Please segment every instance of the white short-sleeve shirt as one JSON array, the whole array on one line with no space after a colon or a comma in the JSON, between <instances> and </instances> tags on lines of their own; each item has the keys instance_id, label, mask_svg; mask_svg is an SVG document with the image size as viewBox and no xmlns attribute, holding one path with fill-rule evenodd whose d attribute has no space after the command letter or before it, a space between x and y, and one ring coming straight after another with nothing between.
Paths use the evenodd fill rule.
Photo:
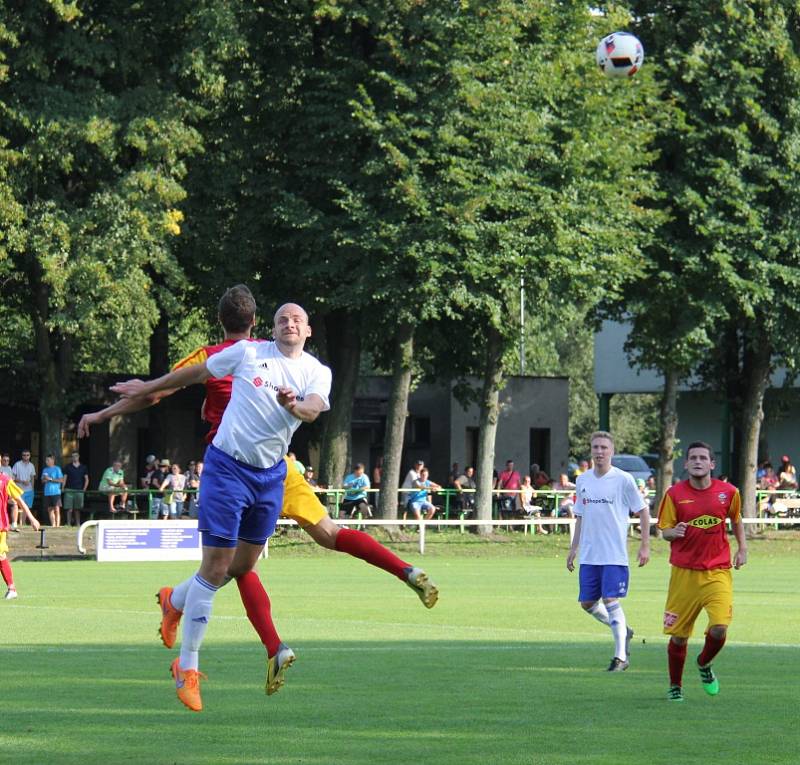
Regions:
<instances>
[{"instance_id":1,"label":"white short-sleeve shirt","mask_svg":"<svg viewBox=\"0 0 800 765\"><path fill-rule=\"evenodd\" d=\"M633 478L630 474L612 466L604 476L597 477L593 469L578 476L576 483L576 501L574 507L575 515L581 517L581 536L579 542L579 556L581 564L604 565L628 565L627 541L629 513L638 513L644 508L644 503Z\"/></svg>"},{"instance_id":2,"label":"white short-sleeve shirt","mask_svg":"<svg viewBox=\"0 0 800 765\"><path fill-rule=\"evenodd\" d=\"M331 381L331 370L305 351L299 358L290 358L282 354L274 342L251 343L243 340L211 356L205 364L213 377L233 376L231 399L226 408L213 444L237 460L256 467L266 468L275 465L287 452L292 435L302 422L277 402L277 388L282 387L292 388L300 402L312 394L319 395L328 410Z\"/></svg>"}]
</instances>

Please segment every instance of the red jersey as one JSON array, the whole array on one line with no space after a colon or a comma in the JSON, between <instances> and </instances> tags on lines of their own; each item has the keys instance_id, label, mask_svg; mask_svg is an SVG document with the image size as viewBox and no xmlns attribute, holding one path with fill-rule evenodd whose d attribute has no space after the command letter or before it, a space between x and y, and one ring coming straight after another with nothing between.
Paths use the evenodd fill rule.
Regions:
<instances>
[{"instance_id":1,"label":"red jersey","mask_svg":"<svg viewBox=\"0 0 800 765\"><path fill-rule=\"evenodd\" d=\"M738 489L730 484L713 478L707 489L695 489L687 479L671 487L664 496L658 511L658 528L671 528L681 522L688 524L685 537L671 541L670 563L678 567L699 570L731 568L731 553L726 531L726 518L736 523L741 517L741 501Z\"/></svg>"},{"instance_id":2,"label":"red jersey","mask_svg":"<svg viewBox=\"0 0 800 765\"><path fill-rule=\"evenodd\" d=\"M8 531L9 527L8 510L8 499L19 500L22 496L23 492L8 475L0 472L0 531Z\"/></svg>"},{"instance_id":3,"label":"red jersey","mask_svg":"<svg viewBox=\"0 0 800 765\"><path fill-rule=\"evenodd\" d=\"M206 443L211 443L221 422L222 416L231 397L232 383L233 379L231 375L221 378L209 378L206 382L206 395L201 416L212 426L205 437ZM204 346L194 351L172 367L173 371L185 367L204 363L211 356L235 344L238 340L226 340L219 344ZM267 342L251 338L247 339L253 342Z\"/></svg>"}]
</instances>

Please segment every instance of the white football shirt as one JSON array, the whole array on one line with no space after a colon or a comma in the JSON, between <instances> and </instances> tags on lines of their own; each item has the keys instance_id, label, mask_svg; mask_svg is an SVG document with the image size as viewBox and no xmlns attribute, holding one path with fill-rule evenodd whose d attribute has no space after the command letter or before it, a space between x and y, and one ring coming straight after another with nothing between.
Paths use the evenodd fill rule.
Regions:
<instances>
[{"instance_id":1,"label":"white football shirt","mask_svg":"<svg viewBox=\"0 0 800 765\"><path fill-rule=\"evenodd\" d=\"M594 470L589 470L576 478L576 501L574 507L575 515L581 517L581 536L579 542L580 563L598 565L628 565L627 540L629 513L638 513L644 508L644 503L633 478L630 474L612 466L604 476L596 477Z\"/></svg>"},{"instance_id":2,"label":"white football shirt","mask_svg":"<svg viewBox=\"0 0 800 765\"><path fill-rule=\"evenodd\" d=\"M283 355L274 342L253 343L243 340L211 356L205 364L213 377L233 376L231 398L225 410L217 433L213 440L215 446L241 462L261 468L274 466L287 453L291 437L302 422L278 403L276 390L280 387L292 388L300 402L312 393L318 395L328 410L331 381L331 370L305 351L296 359Z\"/></svg>"}]
</instances>

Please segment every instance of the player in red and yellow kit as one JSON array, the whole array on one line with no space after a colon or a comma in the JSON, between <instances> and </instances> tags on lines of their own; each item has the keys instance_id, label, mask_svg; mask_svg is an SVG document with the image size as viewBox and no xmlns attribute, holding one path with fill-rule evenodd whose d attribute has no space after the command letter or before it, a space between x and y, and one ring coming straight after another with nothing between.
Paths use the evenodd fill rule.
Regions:
<instances>
[{"instance_id":1,"label":"player in red and yellow kit","mask_svg":"<svg viewBox=\"0 0 800 765\"><path fill-rule=\"evenodd\" d=\"M12 499L28 518L34 530L39 530L39 523L23 499L23 492L8 475L0 472L0 574L7 586L6 601L19 597L14 583L12 569L7 557L9 549L7 542L7 535L9 527L8 510L8 500Z\"/></svg>"},{"instance_id":2,"label":"player in red and yellow kit","mask_svg":"<svg viewBox=\"0 0 800 765\"><path fill-rule=\"evenodd\" d=\"M369 535L358 530L341 527L332 520L311 487L300 473L292 469L286 472L282 517L291 518L321 546L359 558L397 577L413 590L427 608L432 608L438 600L438 590L423 570L404 561ZM266 648L268 657L266 690L269 695L277 691L283 682L283 669L292 663L282 664L280 651L282 644L272 621L270 601L256 572L250 569L240 571L235 558L228 575L236 579L247 615ZM225 332L224 342L199 348L173 366L173 370L201 364L211 356L241 340L269 342L250 338L255 323L254 302L251 294L252 310L245 309L224 298L220 301L218 316ZM212 427L206 437L207 444L213 440L231 396L232 377L211 378L205 382L206 394L201 415ZM174 393L172 389L139 399L122 399L100 411L84 415L78 426L78 437L88 436L91 425L108 420L113 416L135 412L154 404L167 395ZM181 593L163 587L158 596L162 609L161 637L167 647L173 646L182 610Z\"/></svg>"},{"instance_id":3,"label":"player in red and yellow kit","mask_svg":"<svg viewBox=\"0 0 800 765\"><path fill-rule=\"evenodd\" d=\"M696 660L704 689L711 696L719 693L719 684L710 663L723 647L732 615L731 552L726 533L726 520L730 520L738 545L733 564L737 570L747 562L747 547L742 519L740 493L733 485L710 477L715 465L712 448L704 442L693 442L688 446L685 467L690 478L671 487L666 493L659 508L658 527L662 530L663 538L671 543L670 561L672 569L664 617L664 633L670 635L668 646L668 661L671 686L667 698L676 701L683 701L682 676L686 658L688 640L701 610L706 609L708 620L704 648Z\"/></svg>"}]
</instances>

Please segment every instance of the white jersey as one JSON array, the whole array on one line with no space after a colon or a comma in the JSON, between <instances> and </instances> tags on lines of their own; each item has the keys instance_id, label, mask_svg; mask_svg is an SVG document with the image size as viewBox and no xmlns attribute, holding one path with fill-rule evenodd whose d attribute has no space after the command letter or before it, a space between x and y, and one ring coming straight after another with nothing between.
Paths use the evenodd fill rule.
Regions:
<instances>
[{"instance_id":1,"label":"white jersey","mask_svg":"<svg viewBox=\"0 0 800 765\"><path fill-rule=\"evenodd\" d=\"M282 353L274 342L253 343L243 340L209 357L206 362L210 374L216 378L233 375L231 398L225 410L217 433L212 444L241 462L260 468L272 467L287 453L291 437L302 422L278 403L276 390L280 387L290 388L296 393L298 402L315 393L323 400L325 409L329 409L329 398L331 383L331 370L305 351L299 358L289 358Z\"/></svg>"},{"instance_id":2,"label":"white jersey","mask_svg":"<svg viewBox=\"0 0 800 765\"><path fill-rule=\"evenodd\" d=\"M592 469L576 478L576 501L574 507L575 515L582 518L579 545L579 555L581 564L606 565L628 565L627 541L629 513L639 513L645 506L632 475L612 466L608 472L599 478Z\"/></svg>"}]
</instances>

